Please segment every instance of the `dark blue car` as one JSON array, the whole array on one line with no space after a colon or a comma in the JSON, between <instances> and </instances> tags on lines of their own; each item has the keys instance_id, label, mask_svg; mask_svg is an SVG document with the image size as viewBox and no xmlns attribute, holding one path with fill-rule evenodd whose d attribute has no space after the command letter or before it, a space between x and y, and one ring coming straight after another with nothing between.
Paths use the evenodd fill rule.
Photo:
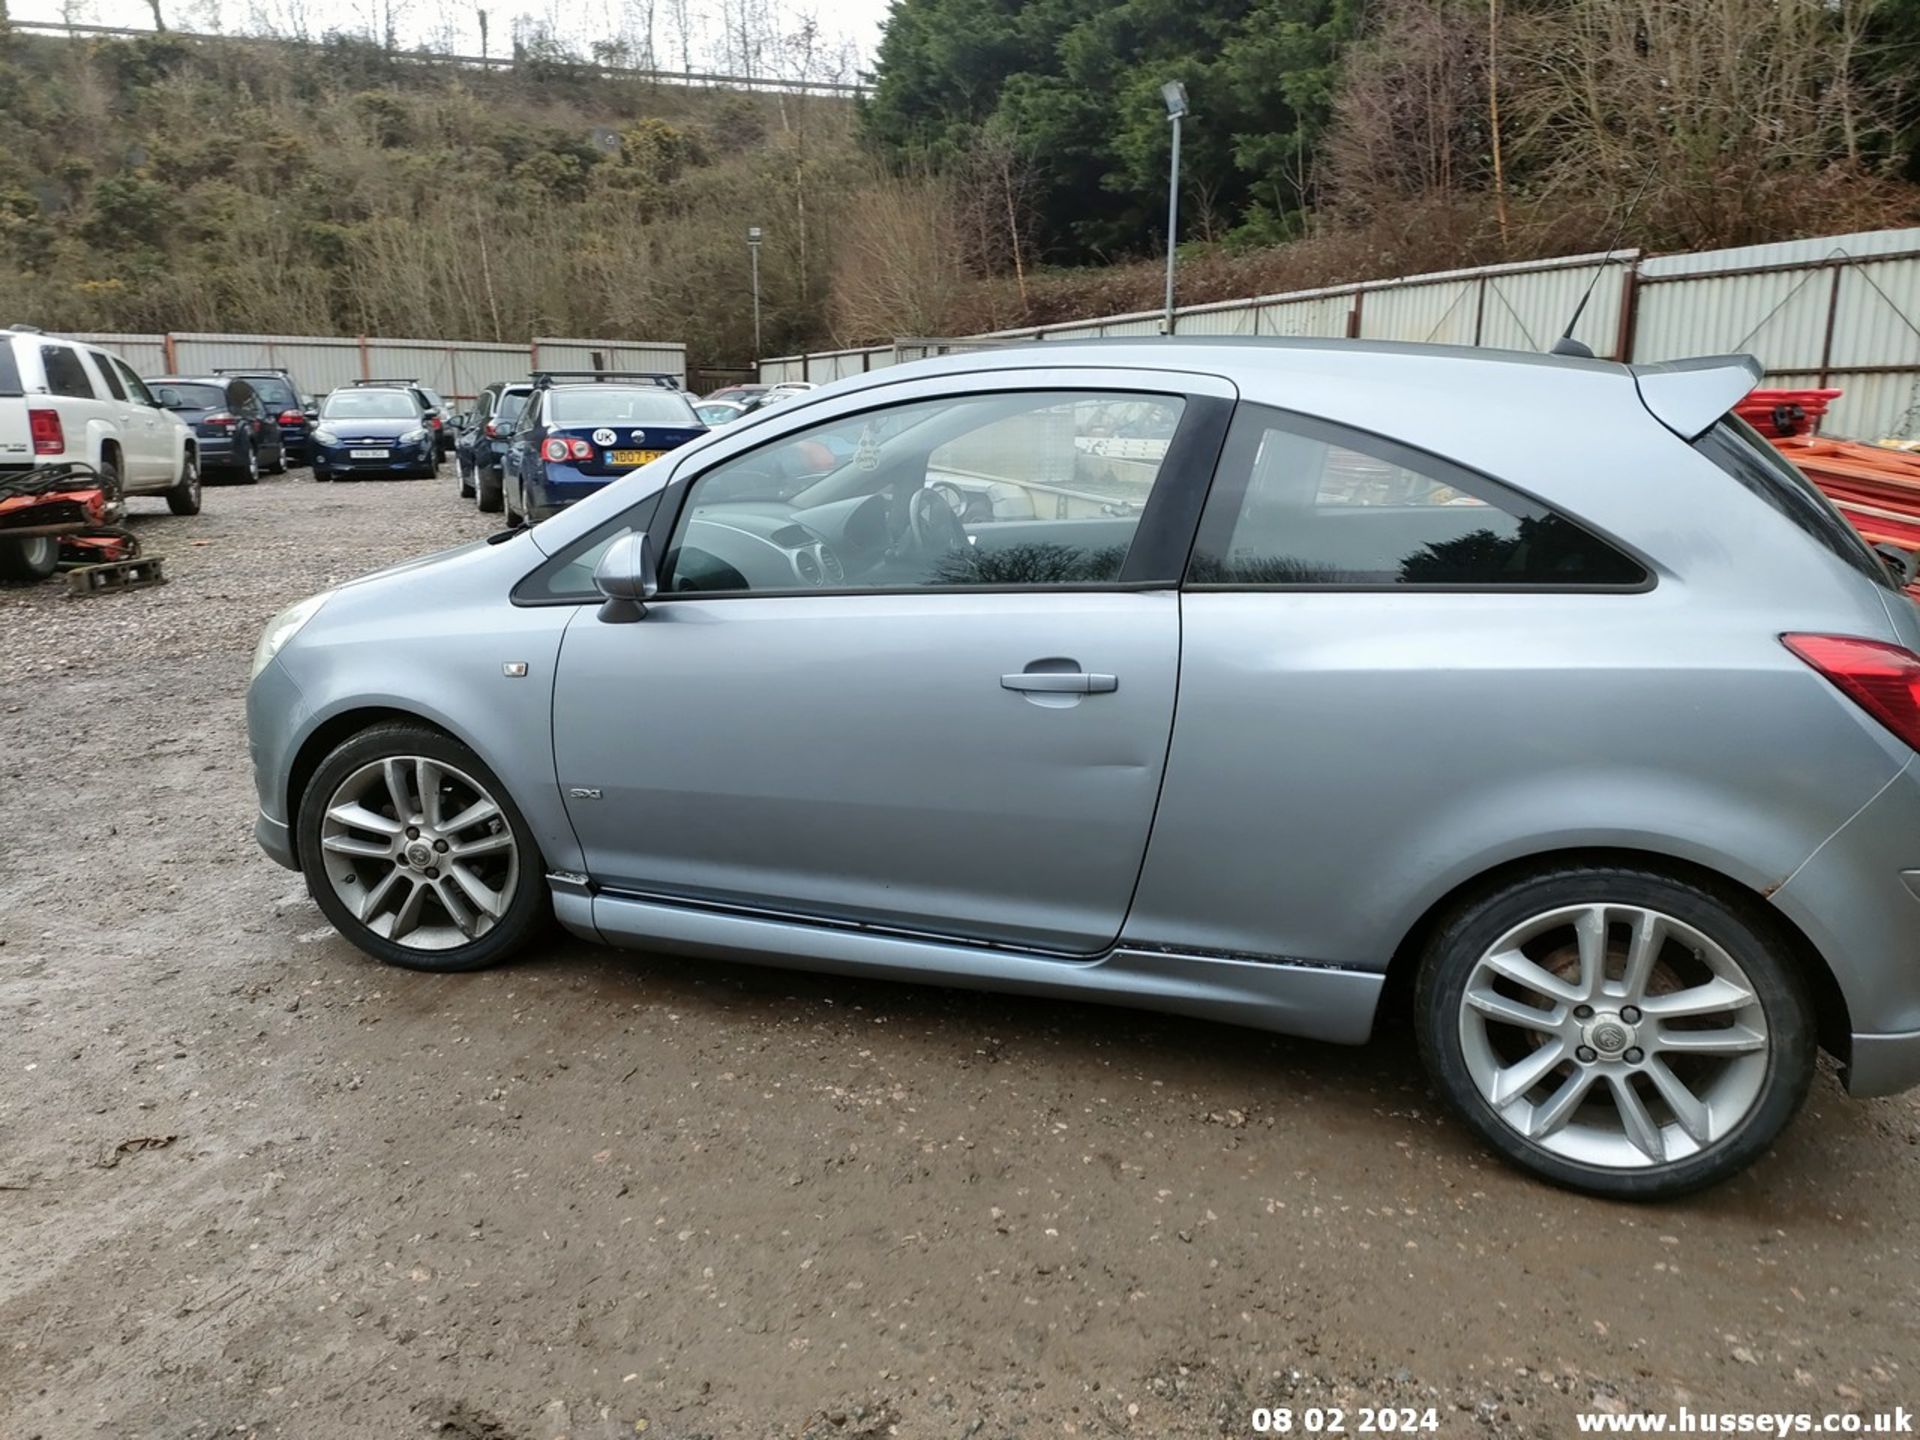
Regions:
<instances>
[{"instance_id":1,"label":"dark blue car","mask_svg":"<svg viewBox=\"0 0 1920 1440\"><path fill-rule=\"evenodd\" d=\"M310 441L310 422L300 388L289 370L277 368L227 368L213 370L214 375L244 380L251 386L268 415L277 422L286 459L289 464L306 463Z\"/></svg>"},{"instance_id":2,"label":"dark blue car","mask_svg":"<svg viewBox=\"0 0 1920 1440\"><path fill-rule=\"evenodd\" d=\"M541 520L706 431L687 395L670 376L628 372L535 372L532 392L516 423L503 460L504 502L509 525Z\"/></svg>"},{"instance_id":3,"label":"dark blue car","mask_svg":"<svg viewBox=\"0 0 1920 1440\"><path fill-rule=\"evenodd\" d=\"M418 389L408 386L361 383L331 392L322 404L310 441L311 468L316 481L369 476L434 477L439 469L439 438L432 424L429 404Z\"/></svg>"}]
</instances>

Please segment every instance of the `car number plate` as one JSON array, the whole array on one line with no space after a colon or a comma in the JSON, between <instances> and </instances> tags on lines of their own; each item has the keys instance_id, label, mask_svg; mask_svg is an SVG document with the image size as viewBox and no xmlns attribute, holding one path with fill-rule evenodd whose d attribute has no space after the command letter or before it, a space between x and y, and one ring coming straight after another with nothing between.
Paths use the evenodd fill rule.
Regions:
<instances>
[{"instance_id":1,"label":"car number plate","mask_svg":"<svg viewBox=\"0 0 1920 1440\"><path fill-rule=\"evenodd\" d=\"M353 449L349 451L349 459L370 459L374 460L387 459L389 455L389 451L385 449Z\"/></svg>"},{"instance_id":2,"label":"car number plate","mask_svg":"<svg viewBox=\"0 0 1920 1440\"><path fill-rule=\"evenodd\" d=\"M660 457L664 452L657 450L615 450L609 453L611 464L626 466L638 466L646 464Z\"/></svg>"}]
</instances>

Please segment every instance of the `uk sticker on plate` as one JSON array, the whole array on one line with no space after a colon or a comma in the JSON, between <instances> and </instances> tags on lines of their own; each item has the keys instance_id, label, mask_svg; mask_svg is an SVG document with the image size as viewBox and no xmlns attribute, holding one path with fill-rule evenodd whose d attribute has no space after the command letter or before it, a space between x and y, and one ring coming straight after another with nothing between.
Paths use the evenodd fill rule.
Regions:
<instances>
[{"instance_id":1,"label":"uk sticker on plate","mask_svg":"<svg viewBox=\"0 0 1920 1440\"><path fill-rule=\"evenodd\" d=\"M384 449L351 449L348 454L350 459L362 459L377 460L389 458L389 451Z\"/></svg>"}]
</instances>

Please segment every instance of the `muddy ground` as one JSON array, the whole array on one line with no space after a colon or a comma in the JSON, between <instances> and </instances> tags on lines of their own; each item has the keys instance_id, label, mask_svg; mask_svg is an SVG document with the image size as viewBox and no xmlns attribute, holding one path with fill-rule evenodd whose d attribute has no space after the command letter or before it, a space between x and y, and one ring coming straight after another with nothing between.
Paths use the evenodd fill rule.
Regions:
<instances>
[{"instance_id":1,"label":"muddy ground","mask_svg":"<svg viewBox=\"0 0 1920 1440\"><path fill-rule=\"evenodd\" d=\"M1255 1406L1386 1403L1437 1407L1442 1435L1571 1434L1583 1408L1920 1409L1920 1111L1912 1097L1853 1104L1827 1073L1777 1152L1735 1183L1677 1206L1632 1209L1557 1193L1502 1169L1438 1109L1401 1036L1351 1051L1120 1011L621 954L557 940L529 964L450 979L385 970L334 936L295 878L256 852L241 699L254 637L270 613L331 581L490 529L444 482L316 486L298 472L252 489L212 488L197 520L136 501L136 524L173 579L159 591L68 601L55 584L0 593L0 1436L324 1437L1245 1435Z\"/></svg>"}]
</instances>

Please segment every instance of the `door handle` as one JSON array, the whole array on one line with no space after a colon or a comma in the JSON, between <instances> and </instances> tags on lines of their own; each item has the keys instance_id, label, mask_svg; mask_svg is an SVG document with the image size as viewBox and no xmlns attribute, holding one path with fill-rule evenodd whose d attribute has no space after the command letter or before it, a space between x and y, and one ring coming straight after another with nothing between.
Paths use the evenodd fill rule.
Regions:
<instances>
[{"instance_id":1,"label":"door handle","mask_svg":"<svg viewBox=\"0 0 1920 1440\"><path fill-rule=\"evenodd\" d=\"M1003 675L999 682L1004 689L1026 693L1083 694L1111 693L1117 690L1118 678L1111 674L1079 672L1024 672Z\"/></svg>"}]
</instances>

